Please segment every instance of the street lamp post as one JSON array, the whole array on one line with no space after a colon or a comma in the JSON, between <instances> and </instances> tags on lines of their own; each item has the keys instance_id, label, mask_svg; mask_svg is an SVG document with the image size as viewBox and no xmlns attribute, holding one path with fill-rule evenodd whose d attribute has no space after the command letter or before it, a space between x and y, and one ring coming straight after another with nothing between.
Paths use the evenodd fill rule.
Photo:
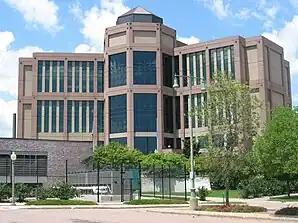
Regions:
<instances>
[{"instance_id":1,"label":"street lamp post","mask_svg":"<svg viewBox=\"0 0 298 223\"><path fill-rule=\"evenodd\" d=\"M191 168L190 173L191 183L191 187L190 189L191 193L189 203L191 211L192 210L196 210L198 207L198 203L196 195L195 183L195 179L194 160L193 141L193 133L192 120L192 116L189 111L188 114L189 121L190 137L190 164ZM190 79L189 88L189 107L192 108L192 102L191 98L192 94L192 78L195 78L191 76L181 75L176 75L175 73L173 88L177 89L177 88L181 87L179 85L178 78L181 77ZM205 90L205 85L202 81L201 83L201 89L204 90Z\"/></svg>"},{"instance_id":2,"label":"street lamp post","mask_svg":"<svg viewBox=\"0 0 298 223\"><path fill-rule=\"evenodd\" d=\"M11 205L13 206L17 205L15 203L15 171L14 169L15 161L17 157L15 153L16 152L12 152L11 156L10 156L12 163L12 171L11 169L12 175L12 183L11 181L12 185L12 201Z\"/></svg>"}]
</instances>

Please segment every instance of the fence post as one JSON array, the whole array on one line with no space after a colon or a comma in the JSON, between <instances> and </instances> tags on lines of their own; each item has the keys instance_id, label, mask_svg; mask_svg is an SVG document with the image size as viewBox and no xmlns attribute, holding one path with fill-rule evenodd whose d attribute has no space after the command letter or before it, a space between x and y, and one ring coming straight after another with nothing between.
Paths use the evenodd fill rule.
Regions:
<instances>
[{"instance_id":1,"label":"fence post","mask_svg":"<svg viewBox=\"0 0 298 223\"><path fill-rule=\"evenodd\" d=\"M169 199L171 199L171 167L169 163L169 170L168 168L169 172L169 177L168 175L169 179Z\"/></svg>"},{"instance_id":2,"label":"fence post","mask_svg":"<svg viewBox=\"0 0 298 223\"><path fill-rule=\"evenodd\" d=\"M156 189L155 181L156 181L155 177L156 179L155 174L155 163L153 163L153 185L154 189L153 194L154 192L154 197L156 196L155 187Z\"/></svg>"},{"instance_id":3,"label":"fence post","mask_svg":"<svg viewBox=\"0 0 298 223\"><path fill-rule=\"evenodd\" d=\"M162 163L162 169L161 167L162 175L162 183L161 181L162 185L162 199L164 199L164 168Z\"/></svg>"},{"instance_id":4,"label":"fence post","mask_svg":"<svg viewBox=\"0 0 298 223\"><path fill-rule=\"evenodd\" d=\"M125 201L124 200L124 192L123 194L124 190L123 185L124 187L123 183L124 185L123 180L123 165L121 162L120 171L120 188L121 198L121 202Z\"/></svg>"},{"instance_id":5,"label":"fence post","mask_svg":"<svg viewBox=\"0 0 298 223\"><path fill-rule=\"evenodd\" d=\"M186 164L184 164L184 193L185 201L187 201L187 179L186 170L187 172Z\"/></svg>"},{"instance_id":6,"label":"fence post","mask_svg":"<svg viewBox=\"0 0 298 223\"><path fill-rule=\"evenodd\" d=\"M97 164L97 201L99 204L99 187L100 179L99 181L100 176L100 172L99 161Z\"/></svg>"},{"instance_id":7,"label":"fence post","mask_svg":"<svg viewBox=\"0 0 298 223\"><path fill-rule=\"evenodd\" d=\"M65 167L65 181L67 185L68 182L68 160L66 160Z\"/></svg>"},{"instance_id":8,"label":"fence post","mask_svg":"<svg viewBox=\"0 0 298 223\"><path fill-rule=\"evenodd\" d=\"M138 199L140 200L142 195L142 178L141 180L142 176L141 168L142 170L141 165L141 164L139 161L138 168L138 172L139 176L138 174L139 182L139 189L138 193L139 191L138 195Z\"/></svg>"}]
</instances>

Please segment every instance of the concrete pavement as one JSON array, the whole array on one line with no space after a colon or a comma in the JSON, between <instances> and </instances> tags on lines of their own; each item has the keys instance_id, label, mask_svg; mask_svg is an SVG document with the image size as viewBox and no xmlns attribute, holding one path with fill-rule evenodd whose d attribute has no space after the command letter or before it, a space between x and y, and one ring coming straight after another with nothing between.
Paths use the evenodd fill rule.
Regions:
<instances>
[{"instance_id":1,"label":"concrete pavement","mask_svg":"<svg viewBox=\"0 0 298 223\"><path fill-rule=\"evenodd\" d=\"M167 214L148 212L144 209L138 210L29 210L19 209L17 210L10 209L6 210L0 210L0 222L3 223L51 223L55 220L55 223L154 223L158 222L169 223L196 223L201 222L216 223L220 221L222 223L234 223L238 222L247 223L256 223L263 222L261 223L277 222L270 220L238 219L232 218L224 218L200 216L188 215L179 215ZM296 223L298 221L292 221Z\"/></svg>"}]
</instances>

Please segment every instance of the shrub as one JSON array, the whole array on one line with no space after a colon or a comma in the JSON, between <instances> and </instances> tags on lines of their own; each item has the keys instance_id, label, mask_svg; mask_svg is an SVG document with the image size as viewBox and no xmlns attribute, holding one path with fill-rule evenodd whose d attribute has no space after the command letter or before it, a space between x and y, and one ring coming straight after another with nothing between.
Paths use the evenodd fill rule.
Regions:
<instances>
[{"instance_id":1,"label":"shrub","mask_svg":"<svg viewBox=\"0 0 298 223\"><path fill-rule=\"evenodd\" d=\"M279 195L284 193L286 188L284 183L279 181L275 179L266 179L262 176L258 175L250 178L248 180L242 181L239 185L240 192L240 196L243 198L255 198L265 196L270 196Z\"/></svg>"},{"instance_id":2,"label":"shrub","mask_svg":"<svg viewBox=\"0 0 298 223\"><path fill-rule=\"evenodd\" d=\"M77 190L70 185L66 183L62 183L58 184L54 187L50 190L52 190L51 193L52 196L58 198L62 200L68 200L76 197L80 195L79 194Z\"/></svg>"},{"instance_id":3,"label":"shrub","mask_svg":"<svg viewBox=\"0 0 298 223\"><path fill-rule=\"evenodd\" d=\"M9 184L0 184L0 201L2 201L8 199L11 195L11 191L9 186L7 185Z\"/></svg>"},{"instance_id":4,"label":"shrub","mask_svg":"<svg viewBox=\"0 0 298 223\"><path fill-rule=\"evenodd\" d=\"M189 203L183 200L170 200L154 199L143 199L141 200L134 200L125 202L124 204L135 205L146 205L163 204L185 204Z\"/></svg>"},{"instance_id":5,"label":"shrub","mask_svg":"<svg viewBox=\"0 0 298 223\"><path fill-rule=\"evenodd\" d=\"M18 183L17 185L16 183L15 190L15 197L18 199L15 199L19 202L24 202L26 197L27 198L30 194L30 191L27 185L22 183Z\"/></svg>"},{"instance_id":6,"label":"shrub","mask_svg":"<svg viewBox=\"0 0 298 223\"><path fill-rule=\"evenodd\" d=\"M287 207L276 211L275 214L276 215L283 215L294 216L298 216L298 207Z\"/></svg>"},{"instance_id":7,"label":"shrub","mask_svg":"<svg viewBox=\"0 0 298 223\"><path fill-rule=\"evenodd\" d=\"M267 210L266 208L262 207L255 206L241 205L228 205L230 206L224 205L203 205L198 208L199 211L206 211L223 212L234 212L245 213L262 212L266 212Z\"/></svg>"},{"instance_id":8,"label":"shrub","mask_svg":"<svg viewBox=\"0 0 298 223\"><path fill-rule=\"evenodd\" d=\"M199 200L202 201L206 201L206 197L208 196L209 192L207 188L204 188L203 186L199 188L198 187L198 192Z\"/></svg>"},{"instance_id":9,"label":"shrub","mask_svg":"<svg viewBox=\"0 0 298 223\"><path fill-rule=\"evenodd\" d=\"M36 191L36 199L39 200L47 200L45 199L50 198L52 197L53 199L52 192L51 188L48 189L43 187L38 187Z\"/></svg>"},{"instance_id":10,"label":"shrub","mask_svg":"<svg viewBox=\"0 0 298 223\"><path fill-rule=\"evenodd\" d=\"M25 204L27 205L96 205L96 203L91 201L75 200L39 200L35 201L30 201Z\"/></svg>"}]
</instances>

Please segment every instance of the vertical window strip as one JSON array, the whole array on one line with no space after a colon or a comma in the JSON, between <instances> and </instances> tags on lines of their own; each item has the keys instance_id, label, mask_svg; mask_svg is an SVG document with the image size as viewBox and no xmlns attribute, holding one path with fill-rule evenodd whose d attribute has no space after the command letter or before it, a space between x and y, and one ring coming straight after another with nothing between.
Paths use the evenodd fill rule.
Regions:
<instances>
[{"instance_id":1,"label":"vertical window strip","mask_svg":"<svg viewBox=\"0 0 298 223\"><path fill-rule=\"evenodd\" d=\"M80 66L80 62L76 61L75 64L75 92L78 93L80 89L79 90L80 83L79 68L80 68L79 64Z\"/></svg>"},{"instance_id":2,"label":"vertical window strip","mask_svg":"<svg viewBox=\"0 0 298 223\"><path fill-rule=\"evenodd\" d=\"M196 60L195 58L196 65L195 63L196 67L195 65L196 69L196 85L199 85L201 81L201 64L200 57L201 53L199 52L198 51L195 55Z\"/></svg>"},{"instance_id":3,"label":"vertical window strip","mask_svg":"<svg viewBox=\"0 0 298 223\"><path fill-rule=\"evenodd\" d=\"M206 51L202 52L202 65L201 63L202 68L203 76L202 74L203 80L202 80L205 84L206 82L206 56L205 52Z\"/></svg>"},{"instance_id":4,"label":"vertical window strip","mask_svg":"<svg viewBox=\"0 0 298 223\"><path fill-rule=\"evenodd\" d=\"M198 123L198 127L202 127L202 113L201 115L202 109L202 100L203 94L197 94L197 108L199 112L199 114L200 114L198 118L198 122L196 123Z\"/></svg>"},{"instance_id":5,"label":"vertical window strip","mask_svg":"<svg viewBox=\"0 0 298 223\"><path fill-rule=\"evenodd\" d=\"M50 88L49 90L50 86L50 61L45 61L45 92L49 92Z\"/></svg>"},{"instance_id":6,"label":"vertical window strip","mask_svg":"<svg viewBox=\"0 0 298 223\"><path fill-rule=\"evenodd\" d=\"M188 97L189 99L188 95L184 95L184 106L183 104L184 108L184 120L185 128L189 128L188 113L189 112L188 105L189 104L188 101L189 100Z\"/></svg>"},{"instance_id":7,"label":"vertical window strip","mask_svg":"<svg viewBox=\"0 0 298 223\"><path fill-rule=\"evenodd\" d=\"M70 100L68 101L67 102L67 131L69 134L72 130L72 101Z\"/></svg>"},{"instance_id":8,"label":"vertical window strip","mask_svg":"<svg viewBox=\"0 0 298 223\"><path fill-rule=\"evenodd\" d=\"M59 132L64 132L64 102L65 101L61 100L59 102Z\"/></svg>"},{"instance_id":9,"label":"vertical window strip","mask_svg":"<svg viewBox=\"0 0 298 223\"><path fill-rule=\"evenodd\" d=\"M204 93L203 98L203 102L205 107L206 106L207 100L208 96L207 98L207 93ZM206 117L204 117L204 126L207 127L208 123L208 121Z\"/></svg>"},{"instance_id":10,"label":"vertical window strip","mask_svg":"<svg viewBox=\"0 0 298 223\"><path fill-rule=\"evenodd\" d=\"M40 133L42 130L41 126L42 126L41 122L42 124L42 101L38 100L37 103L37 133Z\"/></svg>"},{"instance_id":11,"label":"vertical window strip","mask_svg":"<svg viewBox=\"0 0 298 223\"><path fill-rule=\"evenodd\" d=\"M216 49L216 58L217 62L216 60L217 64L217 69L216 67L217 72L220 72L221 70L221 59L222 61L221 54L221 48L217 48L219 49Z\"/></svg>"},{"instance_id":12,"label":"vertical window strip","mask_svg":"<svg viewBox=\"0 0 298 223\"><path fill-rule=\"evenodd\" d=\"M79 103L80 103L79 101L75 101L74 103L75 107L75 128L74 132L78 133L79 131L79 124L80 120L79 113Z\"/></svg>"},{"instance_id":13,"label":"vertical window strip","mask_svg":"<svg viewBox=\"0 0 298 223\"><path fill-rule=\"evenodd\" d=\"M224 59L224 71L227 75L229 71L229 66L228 59L229 61L228 56L228 47L226 47L223 49Z\"/></svg>"},{"instance_id":14,"label":"vertical window strip","mask_svg":"<svg viewBox=\"0 0 298 223\"><path fill-rule=\"evenodd\" d=\"M88 132L85 130L87 130L86 128L87 116L87 101L82 101L82 120L81 118L82 122L82 132L84 133Z\"/></svg>"},{"instance_id":15,"label":"vertical window strip","mask_svg":"<svg viewBox=\"0 0 298 223\"><path fill-rule=\"evenodd\" d=\"M186 76L187 76L187 56L185 53L182 57L182 64L183 74L181 75ZM183 87L186 87L187 85L187 78L183 78Z\"/></svg>"},{"instance_id":16,"label":"vertical window strip","mask_svg":"<svg viewBox=\"0 0 298 223\"><path fill-rule=\"evenodd\" d=\"M52 64L52 92L57 92L57 61L53 61Z\"/></svg>"},{"instance_id":17,"label":"vertical window strip","mask_svg":"<svg viewBox=\"0 0 298 223\"><path fill-rule=\"evenodd\" d=\"M43 61L39 60L38 63L38 77L37 90L38 92L42 92L42 87L43 83L42 81L43 77L42 79L43 67Z\"/></svg>"},{"instance_id":18,"label":"vertical window strip","mask_svg":"<svg viewBox=\"0 0 298 223\"><path fill-rule=\"evenodd\" d=\"M72 92L72 61L68 61L68 72L67 70L68 74L67 77L68 75L68 81L67 79L68 83L68 92Z\"/></svg>"},{"instance_id":19,"label":"vertical window strip","mask_svg":"<svg viewBox=\"0 0 298 223\"><path fill-rule=\"evenodd\" d=\"M191 86L194 86L194 54L192 53L190 54L189 55L189 74L190 78L189 79Z\"/></svg>"},{"instance_id":20,"label":"vertical window strip","mask_svg":"<svg viewBox=\"0 0 298 223\"><path fill-rule=\"evenodd\" d=\"M94 117L93 119L94 115L93 117L94 111L94 102L92 101L87 102L89 103L89 132L92 132L93 130L94 125L93 121Z\"/></svg>"},{"instance_id":21,"label":"vertical window strip","mask_svg":"<svg viewBox=\"0 0 298 223\"><path fill-rule=\"evenodd\" d=\"M88 62L84 61L82 63L82 92L85 93L87 92L87 63Z\"/></svg>"},{"instance_id":22,"label":"vertical window strip","mask_svg":"<svg viewBox=\"0 0 298 223\"><path fill-rule=\"evenodd\" d=\"M59 81L60 81L59 86L60 90L59 88L59 92L64 92L64 61L60 61L59 68Z\"/></svg>"},{"instance_id":23,"label":"vertical window strip","mask_svg":"<svg viewBox=\"0 0 298 223\"><path fill-rule=\"evenodd\" d=\"M54 101L53 99L52 104L52 124L51 126L52 128L51 132L55 133L56 132L56 128L57 114L57 101Z\"/></svg>"},{"instance_id":24,"label":"vertical window strip","mask_svg":"<svg viewBox=\"0 0 298 223\"><path fill-rule=\"evenodd\" d=\"M212 50L210 52L210 76L211 80L214 74L215 70L214 68L215 68L214 58L215 56L214 57L215 52L216 51Z\"/></svg>"},{"instance_id":25,"label":"vertical window strip","mask_svg":"<svg viewBox=\"0 0 298 223\"><path fill-rule=\"evenodd\" d=\"M45 100L45 104L44 117L44 132L49 132L49 100Z\"/></svg>"},{"instance_id":26,"label":"vertical window strip","mask_svg":"<svg viewBox=\"0 0 298 223\"><path fill-rule=\"evenodd\" d=\"M103 101L98 101L97 104L97 131L100 132L104 132L104 105Z\"/></svg>"},{"instance_id":27,"label":"vertical window strip","mask_svg":"<svg viewBox=\"0 0 298 223\"><path fill-rule=\"evenodd\" d=\"M98 93L102 93L104 89L104 69L103 62L98 61L97 64L97 91Z\"/></svg>"},{"instance_id":28,"label":"vertical window strip","mask_svg":"<svg viewBox=\"0 0 298 223\"><path fill-rule=\"evenodd\" d=\"M94 89L94 62L90 61L89 64L89 92L92 93L93 93Z\"/></svg>"},{"instance_id":29,"label":"vertical window strip","mask_svg":"<svg viewBox=\"0 0 298 223\"><path fill-rule=\"evenodd\" d=\"M231 72L234 78L235 78L235 65L234 50L234 46L231 46L230 50L231 52Z\"/></svg>"}]
</instances>

